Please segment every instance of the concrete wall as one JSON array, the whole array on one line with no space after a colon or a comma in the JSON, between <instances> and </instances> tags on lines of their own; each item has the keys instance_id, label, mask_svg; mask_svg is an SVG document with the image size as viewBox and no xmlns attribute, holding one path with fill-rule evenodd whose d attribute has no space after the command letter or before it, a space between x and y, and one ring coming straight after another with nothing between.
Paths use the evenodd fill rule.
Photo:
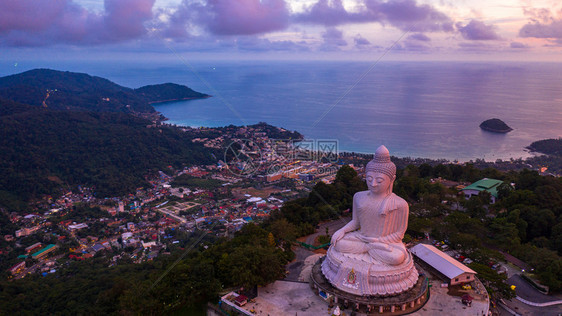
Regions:
<instances>
[{"instance_id":1,"label":"concrete wall","mask_svg":"<svg viewBox=\"0 0 562 316\"><path fill-rule=\"evenodd\" d=\"M468 283L474 281L475 276L474 275L473 273L466 273L466 272L450 280L450 285L454 285L462 283Z\"/></svg>"},{"instance_id":2,"label":"concrete wall","mask_svg":"<svg viewBox=\"0 0 562 316\"><path fill-rule=\"evenodd\" d=\"M465 196L466 199L468 199L472 196L474 196L478 195L480 191L474 190L463 190L463 192ZM492 194L491 199L491 204L494 204L496 201L495 197Z\"/></svg>"}]
</instances>

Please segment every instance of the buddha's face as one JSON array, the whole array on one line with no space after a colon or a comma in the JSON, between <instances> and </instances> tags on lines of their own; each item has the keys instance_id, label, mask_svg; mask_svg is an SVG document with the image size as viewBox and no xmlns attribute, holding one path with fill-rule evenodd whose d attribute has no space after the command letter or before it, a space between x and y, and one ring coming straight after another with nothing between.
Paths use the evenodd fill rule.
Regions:
<instances>
[{"instance_id":1,"label":"buddha's face","mask_svg":"<svg viewBox=\"0 0 562 316\"><path fill-rule=\"evenodd\" d=\"M386 193L390 193L390 190L389 190L393 180L385 174L377 172L370 172L372 171L366 173L366 180L369 191L377 195Z\"/></svg>"}]
</instances>

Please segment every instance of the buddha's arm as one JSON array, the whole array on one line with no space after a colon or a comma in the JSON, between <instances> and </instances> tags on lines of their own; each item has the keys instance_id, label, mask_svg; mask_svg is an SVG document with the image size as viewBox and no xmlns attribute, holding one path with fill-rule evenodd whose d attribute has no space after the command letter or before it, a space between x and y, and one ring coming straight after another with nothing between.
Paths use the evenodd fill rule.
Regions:
<instances>
[{"instance_id":1,"label":"buddha's arm","mask_svg":"<svg viewBox=\"0 0 562 316\"><path fill-rule=\"evenodd\" d=\"M386 216L391 216L393 220L391 221L392 229L390 233L384 236L380 237L380 242L387 243L394 243L401 242L403 238L407 228L408 218L408 205L401 205L398 209L392 211Z\"/></svg>"},{"instance_id":2,"label":"buddha's arm","mask_svg":"<svg viewBox=\"0 0 562 316\"><path fill-rule=\"evenodd\" d=\"M359 209L356 204L357 204L357 199L355 195L353 199L352 214L352 220L341 229L345 233L356 230L360 228L358 216Z\"/></svg>"},{"instance_id":3,"label":"buddha's arm","mask_svg":"<svg viewBox=\"0 0 562 316\"><path fill-rule=\"evenodd\" d=\"M358 209L356 206L356 198L354 195L353 203L352 216L352 220L333 234L332 237L331 243L334 244L339 240L344 237L344 235L348 233L349 232L359 229L360 225L359 224L358 216L357 211L358 213Z\"/></svg>"}]
</instances>

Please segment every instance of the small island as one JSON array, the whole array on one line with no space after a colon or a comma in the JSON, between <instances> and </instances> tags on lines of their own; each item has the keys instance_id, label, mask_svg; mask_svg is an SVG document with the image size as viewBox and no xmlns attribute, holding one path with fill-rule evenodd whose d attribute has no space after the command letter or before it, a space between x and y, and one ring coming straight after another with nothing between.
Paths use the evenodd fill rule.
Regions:
<instances>
[{"instance_id":1,"label":"small island","mask_svg":"<svg viewBox=\"0 0 562 316\"><path fill-rule=\"evenodd\" d=\"M501 120L496 118L492 118L483 122L480 124L480 128L486 131L497 133L507 133L513 130L511 127L509 127L506 123Z\"/></svg>"}]
</instances>

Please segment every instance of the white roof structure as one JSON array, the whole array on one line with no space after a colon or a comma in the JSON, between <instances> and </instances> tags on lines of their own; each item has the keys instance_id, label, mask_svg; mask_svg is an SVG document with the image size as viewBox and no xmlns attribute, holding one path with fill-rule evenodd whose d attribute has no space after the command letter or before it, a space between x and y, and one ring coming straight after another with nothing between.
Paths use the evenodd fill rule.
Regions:
<instances>
[{"instance_id":1,"label":"white roof structure","mask_svg":"<svg viewBox=\"0 0 562 316\"><path fill-rule=\"evenodd\" d=\"M155 246L156 246L156 242L152 241L150 242L146 242L146 244L143 240L142 243L143 248L149 248Z\"/></svg>"},{"instance_id":2,"label":"white roof structure","mask_svg":"<svg viewBox=\"0 0 562 316\"><path fill-rule=\"evenodd\" d=\"M261 202L262 200L262 198L258 197L252 197L246 200L249 203L254 203Z\"/></svg>"},{"instance_id":3,"label":"white roof structure","mask_svg":"<svg viewBox=\"0 0 562 316\"><path fill-rule=\"evenodd\" d=\"M469 273L476 274L476 272L461 263L438 249L432 245L422 244L418 244L410 249L410 252L431 266L450 279L453 279L460 275L464 273Z\"/></svg>"},{"instance_id":4,"label":"white roof structure","mask_svg":"<svg viewBox=\"0 0 562 316\"><path fill-rule=\"evenodd\" d=\"M87 228L88 226L88 225L84 223L79 223L81 224L70 225L67 227L71 230L78 230L83 228Z\"/></svg>"}]
</instances>

